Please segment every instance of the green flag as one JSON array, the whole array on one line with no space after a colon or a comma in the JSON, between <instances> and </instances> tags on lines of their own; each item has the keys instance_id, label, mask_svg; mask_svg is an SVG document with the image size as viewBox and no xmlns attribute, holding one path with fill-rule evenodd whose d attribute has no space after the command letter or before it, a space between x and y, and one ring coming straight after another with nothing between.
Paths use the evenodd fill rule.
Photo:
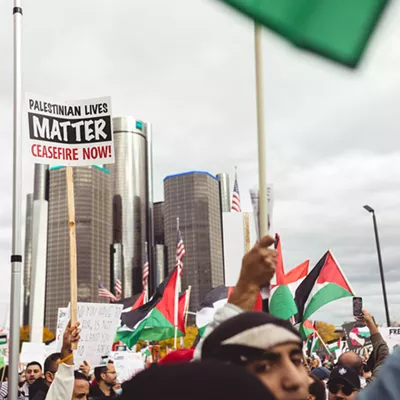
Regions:
<instances>
[{"instance_id":1,"label":"green flag","mask_svg":"<svg viewBox=\"0 0 400 400\"><path fill-rule=\"evenodd\" d=\"M307 49L351 67L355 67L359 61L382 12L390 0L219 0L226 3L255 20L256 22L277 32L297 46Z\"/></svg>"}]
</instances>

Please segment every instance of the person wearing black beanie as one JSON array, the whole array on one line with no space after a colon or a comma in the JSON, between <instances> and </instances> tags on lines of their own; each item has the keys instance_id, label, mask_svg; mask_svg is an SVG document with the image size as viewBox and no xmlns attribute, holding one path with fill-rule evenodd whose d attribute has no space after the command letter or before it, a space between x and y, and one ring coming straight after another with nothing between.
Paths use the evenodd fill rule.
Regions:
<instances>
[{"instance_id":1,"label":"person wearing black beanie","mask_svg":"<svg viewBox=\"0 0 400 400\"><path fill-rule=\"evenodd\" d=\"M217 360L245 367L256 375L278 400L303 400L308 398L308 374L303 364L302 341L300 334L289 321L282 320L264 312L245 312L227 320L220 325L205 338L201 351L201 360Z\"/></svg>"},{"instance_id":2,"label":"person wearing black beanie","mask_svg":"<svg viewBox=\"0 0 400 400\"><path fill-rule=\"evenodd\" d=\"M119 400L145 399L150 400L170 399L175 400L185 400L189 398L193 400L220 400L224 399L235 400L249 399L254 400L276 400L273 396L256 377L241 368L234 365L228 365L214 361L185 363L160 366L154 365L136 376L122 385L122 393Z\"/></svg>"}]
</instances>

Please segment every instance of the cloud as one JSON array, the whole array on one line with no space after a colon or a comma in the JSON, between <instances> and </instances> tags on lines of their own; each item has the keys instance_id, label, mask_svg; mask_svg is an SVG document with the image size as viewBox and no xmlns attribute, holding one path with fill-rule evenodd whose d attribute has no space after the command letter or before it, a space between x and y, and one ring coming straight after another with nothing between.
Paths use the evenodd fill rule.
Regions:
<instances>
[{"instance_id":1,"label":"cloud","mask_svg":"<svg viewBox=\"0 0 400 400\"><path fill-rule=\"evenodd\" d=\"M169 174L187 170L207 170L213 173L232 172L235 165L239 166L239 181L244 208L251 209L248 192L257 182L257 160L254 79L253 30L251 21L215 1L193 0L159 0L106 2L97 0L54 2L45 0L40 2L27 2L24 6L24 33L23 52L24 90L54 97L70 99L112 95L114 115L130 115L153 122L154 136L154 176L156 201L163 198L162 179ZM268 136L268 176L275 190L274 229L282 234L286 267L294 266L309 257L314 265L327 249L331 248L357 291L365 297L365 304L371 304L378 319L384 319L382 304L378 301L379 278L371 217L361 208L366 202L377 209L385 271L392 284L388 288L393 313L400 316L400 306L395 287L400 281L397 264L400 255L397 247L399 219L398 215L400 122L398 117L400 49L396 41L400 34L400 4L393 1L359 71L351 71L316 56L296 49L272 33L265 31L263 45L266 129ZM4 267L8 265L11 244L12 88L12 19L9 6L0 2L0 17L0 126L3 169L1 180L3 191L0 219L0 254ZM327 319L338 322L351 311L351 301L325 309ZM23 167L23 195L32 190L32 167L26 158ZM0 302L8 300L8 285L4 278Z\"/></svg>"}]
</instances>

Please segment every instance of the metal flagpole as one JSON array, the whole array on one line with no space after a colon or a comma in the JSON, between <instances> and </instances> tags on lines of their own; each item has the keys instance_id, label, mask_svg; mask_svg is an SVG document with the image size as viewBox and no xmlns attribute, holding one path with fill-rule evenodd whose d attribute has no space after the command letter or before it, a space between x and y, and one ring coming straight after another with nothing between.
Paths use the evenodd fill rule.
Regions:
<instances>
[{"instance_id":1,"label":"metal flagpole","mask_svg":"<svg viewBox=\"0 0 400 400\"><path fill-rule=\"evenodd\" d=\"M22 50L22 10L20 0L14 0L13 14L14 64L13 96L13 192L12 229L11 280L10 313L10 334L9 363L9 399L18 399L18 366L19 356L20 322L21 282L22 257L21 224L21 203L22 181L22 156L20 142L21 144L22 122L22 64L21 60Z\"/></svg>"},{"instance_id":2,"label":"metal flagpole","mask_svg":"<svg viewBox=\"0 0 400 400\"><path fill-rule=\"evenodd\" d=\"M180 275L180 265L178 265L177 268L177 274L178 274L176 283L175 294L175 300L174 321L174 329L175 327L174 336L174 348L177 349L177 340L178 320L178 306L179 300L180 284L181 280ZM177 217L177 236L178 238L179 226L179 217Z\"/></svg>"}]
</instances>

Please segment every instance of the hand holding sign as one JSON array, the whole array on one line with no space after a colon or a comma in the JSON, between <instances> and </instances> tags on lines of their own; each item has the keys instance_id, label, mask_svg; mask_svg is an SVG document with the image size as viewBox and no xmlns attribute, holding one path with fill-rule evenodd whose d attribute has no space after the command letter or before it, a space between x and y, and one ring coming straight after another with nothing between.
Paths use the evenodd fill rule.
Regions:
<instances>
[{"instance_id":1,"label":"hand holding sign","mask_svg":"<svg viewBox=\"0 0 400 400\"><path fill-rule=\"evenodd\" d=\"M69 365L73 365L73 349L74 345L78 343L80 339L80 328L79 330L80 323L78 322L71 325L71 322L69 322L65 330L63 337L63 342L61 352L61 361Z\"/></svg>"}]
</instances>

